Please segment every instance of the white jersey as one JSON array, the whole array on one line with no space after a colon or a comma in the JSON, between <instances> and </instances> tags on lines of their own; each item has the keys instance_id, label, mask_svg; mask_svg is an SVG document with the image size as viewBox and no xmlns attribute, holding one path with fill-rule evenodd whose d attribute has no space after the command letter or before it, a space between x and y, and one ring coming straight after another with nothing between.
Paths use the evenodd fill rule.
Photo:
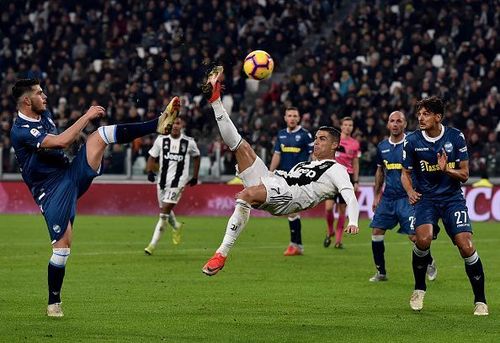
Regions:
<instances>
[{"instance_id":1,"label":"white jersey","mask_svg":"<svg viewBox=\"0 0 500 343\"><path fill-rule=\"evenodd\" d=\"M267 200L260 208L268 211L273 214L278 215L293 213L313 207L327 199L331 199L344 190L348 189L353 191L354 187L350 181L346 168L333 160L323 160L319 161L300 162L288 172L276 170L274 175L262 177L261 179L267 190Z\"/></svg>"},{"instance_id":2,"label":"white jersey","mask_svg":"<svg viewBox=\"0 0 500 343\"><path fill-rule=\"evenodd\" d=\"M188 180L190 164L190 157L200 156L200 152L194 139L183 134L177 138L173 138L169 135L158 135L152 147L149 151L149 155L155 158L159 158L159 172L158 185L160 189L171 188L181 188L185 186Z\"/></svg>"}]
</instances>

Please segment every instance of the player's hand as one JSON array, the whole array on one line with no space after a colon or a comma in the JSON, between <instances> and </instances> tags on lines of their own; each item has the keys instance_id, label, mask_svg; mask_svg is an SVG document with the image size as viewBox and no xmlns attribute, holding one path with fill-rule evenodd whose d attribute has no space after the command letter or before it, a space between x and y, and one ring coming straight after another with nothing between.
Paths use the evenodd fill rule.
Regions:
<instances>
[{"instance_id":1,"label":"player's hand","mask_svg":"<svg viewBox=\"0 0 500 343\"><path fill-rule=\"evenodd\" d=\"M416 190L411 190L413 191L406 193L408 194L408 198L411 205L413 205L419 201L421 197L421 194L415 191Z\"/></svg>"},{"instance_id":2,"label":"player's hand","mask_svg":"<svg viewBox=\"0 0 500 343\"><path fill-rule=\"evenodd\" d=\"M193 177L186 183L190 186L192 186L197 185L198 181L198 178L197 177Z\"/></svg>"},{"instance_id":3,"label":"player's hand","mask_svg":"<svg viewBox=\"0 0 500 343\"><path fill-rule=\"evenodd\" d=\"M441 154L439 153L437 153L437 158L439 167L441 171L445 172L447 168L447 166L448 158L445 150L443 149Z\"/></svg>"},{"instance_id":4,"label":"player's hand","mask_svg":"<svg viewBox=\"0 0 500 343\"><path fill-rule=\"evenodd\" d=\"M103 117L105 113L105 109L101 106L91 106L89 109L85 114L89 119L90 120L91 120Z\"/></svg>"},{"instance_id":5,"label":"player's hand","mask_svg":"<svg viewBox=\"0 0 500 343\"><path fill-rule=\"evenodd\" d=\"M153 183L154 183L156 178L156 174L154 172L150 171L148 173L147 179L148 177L148 181L149 181Z\"/></svg>"},{"instance_id":6,"label":"player's hand","mask_svg":"<svg viewBox=\"0 0 500 343\"><path fill-rule=\"evenodd\" d=\"M359 228L357 226L353 225L348 225L344 230L345 233L353 234L357 234L359 232Z\"/></svg>"}]
</instances>

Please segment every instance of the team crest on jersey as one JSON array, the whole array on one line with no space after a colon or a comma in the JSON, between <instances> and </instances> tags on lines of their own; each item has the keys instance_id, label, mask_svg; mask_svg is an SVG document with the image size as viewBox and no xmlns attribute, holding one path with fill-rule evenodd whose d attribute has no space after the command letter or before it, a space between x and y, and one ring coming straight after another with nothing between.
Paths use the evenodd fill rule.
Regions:
<instances>
[{"instance_id":1,"label":"team crest on jersey","mask_svg":"<svg viewBox=\"0 0 500 343\"><path fill-rule=\"evenodd\" d=\"M34 128L30 130L30 133L36 138L40 136L41 135L40 131L39 131L35 128Z\"/></svg>"},{"instance_id":2,"label":"team crest on jersey","mask_svg":"<svg viewBox=\"0 0 500 343\"><path fill-rule=\"evenodd\" d=\"M295 135L295 138L297 142L301 140L301 136L299 135Z\"/></svg>"},{"instance_id":3,"label":"team crest on jersey","mask_svg":"<svg viewBox=\"0 0 500 343\"><path fill-rule=\"evenodd\" d=\"M444 144L444 148L447 153L451 153L453 149L453 146L451 142L447 142Z\"/></svg>"}]
</instances>

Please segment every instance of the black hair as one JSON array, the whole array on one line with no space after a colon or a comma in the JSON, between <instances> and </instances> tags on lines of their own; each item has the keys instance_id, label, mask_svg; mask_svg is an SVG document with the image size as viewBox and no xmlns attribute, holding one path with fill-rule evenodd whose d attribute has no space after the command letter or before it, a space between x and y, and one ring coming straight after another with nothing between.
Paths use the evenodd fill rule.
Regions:
<instances>
[{"instance_id":1,"label":"black hair","mask_svg":"<svg viewBox=\"0 0 500 343\"><path fill-rule=\"evenodd\" d=\"M17 80L15 84L12 88L12 95L15 101L18 102L21 96L27 92L31 91L33 86L38 85L40 85L40 81L35 78L31 78L33 79L21 79Z\"/></svg>"},{"instance_id":2,"label":"black hair","mask_svg":"<svg viewBox=\"0 0 500 343\"><path fill-rule=\"evenodd\" d=\"M329 126L322 126L318 128L318 131L325 131L329 133L332 137L334 141L335 142L339 143L341 134L340 131L333 127Z\"/></svg>"},{"instance_id":3,"label":"black hair","mask_svg":"<svg viewBox=\"0 0 500 343\"><path fill-rule=\"evenodd\" d=\"M442 118L444 115L445 105L442 99L436 96L432 96L418 101L416 105L417 113L423 108L424 108L430 112L441 115Z\"/></svg>"}]
</instances>

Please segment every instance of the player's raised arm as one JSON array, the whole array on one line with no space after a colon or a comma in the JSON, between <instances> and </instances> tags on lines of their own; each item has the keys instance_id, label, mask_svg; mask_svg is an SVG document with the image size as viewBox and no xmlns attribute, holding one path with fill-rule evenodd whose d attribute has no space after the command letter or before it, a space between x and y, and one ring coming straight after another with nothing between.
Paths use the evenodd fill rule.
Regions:
<instances>
[{"instance_id":1,"label":"player's raised arm","mask_svg":"<svg viewBox=\"0 0 500 343\"><path fill-rule=\"evenodd\" d=\"M66 148L70 146L78 137L80 133L88 124L92 120L103 116L105 112L104 108L100 106L91 106L87 112L81 117L72 125L62 133L57 135L48 134L43 140L41 146L43 148Z\"/></svg>"}]
</instances>

